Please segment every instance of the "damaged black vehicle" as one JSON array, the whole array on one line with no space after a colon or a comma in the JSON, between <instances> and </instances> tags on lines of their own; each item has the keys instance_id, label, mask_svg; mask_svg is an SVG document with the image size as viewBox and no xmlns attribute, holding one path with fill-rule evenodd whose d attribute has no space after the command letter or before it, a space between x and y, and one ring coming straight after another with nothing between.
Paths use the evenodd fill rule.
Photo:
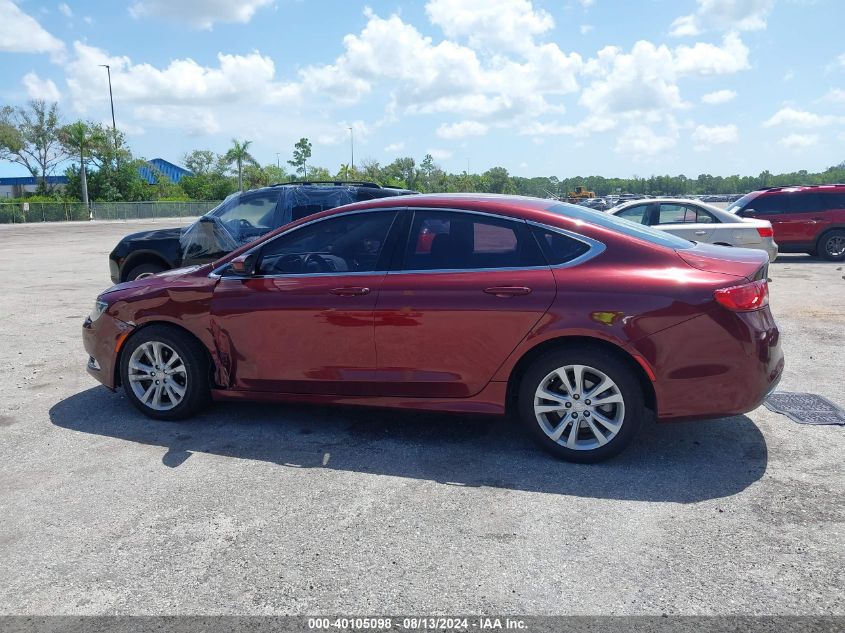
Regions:
<instances>
[{"instance_id":1,"label":"damaged black vehicle","mask_svg":"<svg viewBox=\"0 0 845 633\"><path fill-rule=\"evenodd\" d=\"M375 183L338 181L324 182L311 181L281 184L232 194L219 205L186 227L152 230L131 234L123 238L109 255L110 276L114 284L146 277L171 269L213 261L274 229L312 214L346 204L378 198L412 194L417 192L404 189L381 186Z\"/></svg>"}]
</instances>

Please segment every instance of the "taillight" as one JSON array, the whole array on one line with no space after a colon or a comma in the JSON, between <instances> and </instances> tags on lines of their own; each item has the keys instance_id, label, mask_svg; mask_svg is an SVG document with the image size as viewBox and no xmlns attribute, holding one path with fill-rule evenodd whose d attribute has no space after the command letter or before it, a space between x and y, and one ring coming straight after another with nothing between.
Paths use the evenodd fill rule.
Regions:
<instances>
[{"instance_id":1,"label":"taillight","mask_svg":"<svg viewBox=\"0 0 845 633\"><path fill-rule=\"evenodd\" d=\"M741 285L717 289L714 294L716 301L730 310L739 312L752 311L763 308L768 305L768 284L766 278L756 281Z\"/></svg>"},{"instance_id":2,"label":"taillight","mask_svg":"<svg viewBox=\"0 0 845 633\"><path fill-rule=\"evenodd\" d=\"M774 232L772 227L771 226L767 227L758 227L757 230L759 236L764 238L773 237Z\"/></svg>"}]
</instances>

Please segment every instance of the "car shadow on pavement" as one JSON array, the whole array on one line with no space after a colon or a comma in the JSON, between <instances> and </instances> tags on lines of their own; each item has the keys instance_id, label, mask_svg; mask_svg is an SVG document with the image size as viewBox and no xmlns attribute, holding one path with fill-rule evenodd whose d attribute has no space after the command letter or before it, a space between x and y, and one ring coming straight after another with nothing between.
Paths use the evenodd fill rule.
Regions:
<instances>
[{"instance_id":1,"label":"car shadow on pavement","mask_svg":"<svg viewBox=\"0 0 845 633\"><path fill-rule=\"evenodd\" d=\"M219 403L189 421L175 423L152 421L135 410L123 394L112 394L100 386L66 398L50 408L51 423L61 428L164 448L161 464L176 469L196 452L268 462L286 467L322 468L436 481L445 485L480 486L598 498L689 503L734 495L761 478L766 471L768 455L764 436L746 415L711 421L667 424L646 423L637 438L620 456L601 464L579 465L560 461L542 452L511 418L468 416L388 410L269 404Z\"/></svg>"}]
</instances>

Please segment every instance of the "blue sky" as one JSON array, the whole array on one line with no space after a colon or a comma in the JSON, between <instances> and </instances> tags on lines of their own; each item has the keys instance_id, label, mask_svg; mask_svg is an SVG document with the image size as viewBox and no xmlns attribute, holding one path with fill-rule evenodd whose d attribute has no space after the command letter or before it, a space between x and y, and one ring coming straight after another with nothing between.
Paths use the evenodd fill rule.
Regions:
<instances>
[{"instance_id":1,"label":"blue sky","mask_svg":"<svg viewBox=\"0 0 845 633\"><path fill-rule=\"evenodd\" d=\"M841 0L441 0L355 2L350 0L137 0L44 2L37 0L0 0L0 103L21 104L32 97L58 100L66 119L110 120L104 63L112 64L116 117L136 155L178 161L190 149L225 151L233 137L253 140L253 154L264 164L289 159L295 140L306 135L313 143L312 163L334 170L349 159L349 127L354 127L356 164L367 158L385 164L402 155L420 160L428 152L448 171L480 171L500 164L516 175L550 175L753 174L763 171L819 170L845 160L845 45L841 37L845 6ZM0 163L0 175L20 174L18 166Z\"/></svg>"}]
</instances>

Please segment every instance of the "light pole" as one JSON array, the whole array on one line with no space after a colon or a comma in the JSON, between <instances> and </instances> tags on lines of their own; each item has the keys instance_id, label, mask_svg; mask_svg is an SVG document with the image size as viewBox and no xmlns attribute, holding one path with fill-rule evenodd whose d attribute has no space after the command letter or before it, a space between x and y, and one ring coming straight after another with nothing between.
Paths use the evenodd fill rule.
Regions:
<instances>
[{"instance_id":1,"label":"light pole","mask_svg":"<svg viewBox=\"0 0 845 633\"><path fill-rule=\"evenodd\" d=\"M276 152L277 160L277 168L281 169L280 168L280 152Z\"/></svg>"},{"instance_id":2,"label":"light pole","mask_svg":"<svg viewBox=\"0 0 845 633\"><path fill-rule=\"evenodd\" d=\"M116 123L114 109L113 97L111 80L110 73L110 65L106 64L99 65L106 68L107 70L109 89L110 100L112 120L113 124L113 136L116 153L118 148L117 138Z\"/></svg>"},{"instance_id":3,"label":"light pole","mask_svg":"<svg viewBox=\"0 0 845 633\"><path fill-rule=\"evenodd\" d=\"M350 139L351 161L351 169L354 175L354 135L353 128L349 126L350 135ZM350 178L347 172L347 180Z\"/></svg>"}]
</instances>

